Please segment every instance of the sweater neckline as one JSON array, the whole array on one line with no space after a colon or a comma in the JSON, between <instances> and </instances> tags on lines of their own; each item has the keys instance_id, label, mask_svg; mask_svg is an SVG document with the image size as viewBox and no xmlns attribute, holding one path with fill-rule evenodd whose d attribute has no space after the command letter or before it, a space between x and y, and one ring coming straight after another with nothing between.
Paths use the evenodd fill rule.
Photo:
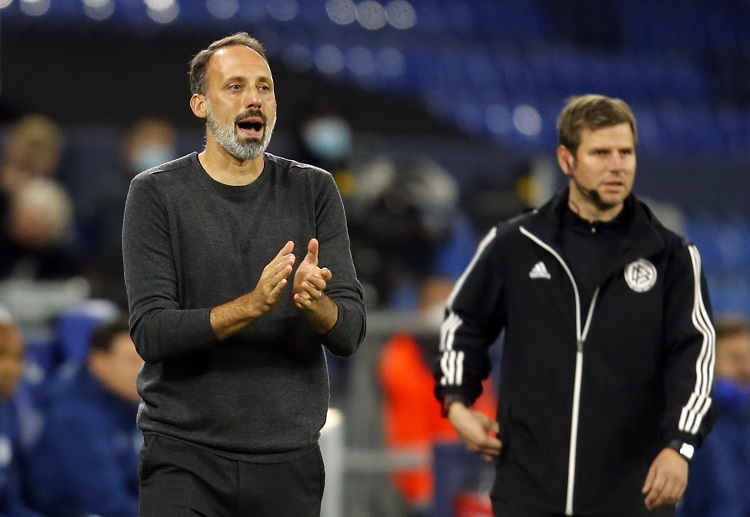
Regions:
<instances>
[{"instance_id":1,"label":"sweater neckline","mask_svg":"<svg viewBox=\"0 0 750 517\"><path fill-rule=\"evenodd\" d=\"M201 181L212 189L222 194L230 196L242 196L254 192L266 183L270 174L270 168L268 158L264 152L264 167L260 174L256 180L246 185L228 185L220 182L211 177L200 162L197 152L193 152L191 158L201 178Z\"/></svg>"}]
</instances>

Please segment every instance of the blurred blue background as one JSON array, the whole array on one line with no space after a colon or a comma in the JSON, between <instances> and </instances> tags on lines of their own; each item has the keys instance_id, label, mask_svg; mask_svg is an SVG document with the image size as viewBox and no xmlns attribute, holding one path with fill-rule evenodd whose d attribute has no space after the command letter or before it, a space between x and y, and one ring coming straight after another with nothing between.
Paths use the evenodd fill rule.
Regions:
<instances>
[{"instance_id":1,"label":"blurred blue background","mask_svg":"<svg viewBox=\"0 0 750 517\"><path fill-rule=\"evenodd\" d=\"M258 37L267 47L277 84L279 120L271 150L282 154L292 150L293 123L307 105L333 99L345 107L363 153L420 154L430 156L448 169L461 186L507 182L523 165L551 159L556 145L555 118L568 95L595 92L621 97L633 107L639 123L639 174L635 192L675 206L687 216L684 231L701 246L719 309L746 308L750 205L750 3L746 0L611 0L364 0L0 0L0 125L26 112L44 112L66 127L68 142L63 177L83 214L114 167L120 128L140 116L160 116L179 126L185 153L202 145L202 128L188 110L187 63L195 52L217 37L243 29Z\"/></svg>"},{"instance_id":2,"label":"blurred blue background","mask_svg":"<svg viewBox=\"0 0 750 517\"><path fill-rule=\"evenodd\" d=\"M294 90L306 89L300 82L321 78L365 92L417 104L438 122L501 145L528 151L546 151L555 143L554 119L565 96L589 91L623 97L635 108L643 136L640 152L747 157L750 138L750 90L746 71L750 62L750 4L745 0L611 0L393 0L387 1L315 0L1 0L3 101L7 108L42 108L68 121L113 122L133 109L159 110L186 122L189 116L180 97L186 61L202 43L235 30L247 30L263 41L276 63L297 78L296 85L280 81L282 104L296 97ZM391 121L390 129L398 131L399 120Z\"/></svg>"},{"instance_id":3,"label":"blurred blue background","mask_svg":"<svg viewBox=\"0 0 750 517\"><path fill-rule=\"evenodd\" d=\"M502 191L524 174L537 181L537 203L563 182L553 158L556 146L555 118L570 95L597 93L620 97L632 106L639 124L637 194L660 206L667 222L696 242L702 254L715 312L750 312L750 0L45 0L0 0L0 141L13 122L26 113L44 113L62 125L65 135L65 151L58 177L71 194L79 218L94 217L99 198L119 179L123 131L134 121L145 116L166 119L177 127L181 155L202 148L204 127L190 112L187 66L193 55L212 41L235 31L247 31L266 45L275 80L280 113L270 151L296 159L296 125L303 114L327 103L342 107L355 134L355 154L363 159L382 154L403 158L426 155L454 176L467 209L480 199L467 193ZM351 510L353 504L382 506L383 492L372 484L373 457L356 466L349 456L347 515L368 516L369 512ZM347 415L358 441L348 438L350 448L375 445L377 414L361 399ZM364 387L348 387L349 395L372 395L370 379L377 347L362 347L362 376L351 376ZM369 339L383 342L393 330L393 320L373 318Z\"/></svg>"}]
</instances>

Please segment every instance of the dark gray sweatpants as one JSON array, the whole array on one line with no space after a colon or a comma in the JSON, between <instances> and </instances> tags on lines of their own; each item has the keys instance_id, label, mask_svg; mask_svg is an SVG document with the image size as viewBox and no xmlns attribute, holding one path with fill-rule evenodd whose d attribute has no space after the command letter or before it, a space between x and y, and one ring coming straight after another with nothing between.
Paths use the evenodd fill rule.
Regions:
<instances>
[{"instance_id":1,"label":"dark gray sweatpants","mask_svg":"<svg viewBox=\"0 0 750 517\"><path fill-rule=\"evenodd\" d=\"M244 462L223 457L201 448L157 435L145 435L139 468L140 484L139 517L180 517L184 516L227 517L319 517L325 480L324 466L320 449L316 448L291 461L271 464Z\"/></svg>"}]
</instances>

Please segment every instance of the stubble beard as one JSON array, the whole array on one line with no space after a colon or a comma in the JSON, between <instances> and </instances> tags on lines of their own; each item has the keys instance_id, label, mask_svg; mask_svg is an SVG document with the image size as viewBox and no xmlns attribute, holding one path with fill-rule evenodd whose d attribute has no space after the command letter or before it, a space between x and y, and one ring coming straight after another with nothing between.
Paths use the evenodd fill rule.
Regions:
<instances>
[{"instance_id":1,"label":"stubble beard","mask_svg":"<svg viewBox=\"0 0 750 517\"><path fill-rule=\"evenodd\" d=\"M266 118L264 117L264 126L261 140L256 139L240 140L236 131L236 120L234 125L227 125L220 122L214 114L209 103L207 106L207 116L206 123L208 131L219 146L223 148L236 159L243 161L253 160L261 156L267 148L270 142L275 124L275 120L269 125ZM245 113L235 119L240 120L249 115Z\"/></svg>"}]
</instances>

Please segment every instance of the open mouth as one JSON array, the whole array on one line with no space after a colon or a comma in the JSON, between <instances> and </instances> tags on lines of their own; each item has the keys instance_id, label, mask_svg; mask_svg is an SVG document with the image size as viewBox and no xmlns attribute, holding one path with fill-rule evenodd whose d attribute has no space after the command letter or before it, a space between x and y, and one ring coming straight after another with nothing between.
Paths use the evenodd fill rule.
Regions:
<instances>
[{"instance_id":1,"label":"open mouth","mask_svg":"<svg viewBox=\"0 0 750 517\"><path fill-rule=\"evenodd\" d=\"M256 117L252 117L238 121L237 126L241 129L245 131L254 132L259 132L263 130L264 124L262 118Z\"/></svg>"},{"instance_id":2,"label":"open mouth","mask_svg":"<svg viewBox=\"0 0 750 517\"><path fill-rule=\"evenodd\" d=\"M239 131L248 137L254 137L252 138L260 137L264 128L264 119L258 115L241 119L236 122Z\"/></svg>"}]
</instances>

